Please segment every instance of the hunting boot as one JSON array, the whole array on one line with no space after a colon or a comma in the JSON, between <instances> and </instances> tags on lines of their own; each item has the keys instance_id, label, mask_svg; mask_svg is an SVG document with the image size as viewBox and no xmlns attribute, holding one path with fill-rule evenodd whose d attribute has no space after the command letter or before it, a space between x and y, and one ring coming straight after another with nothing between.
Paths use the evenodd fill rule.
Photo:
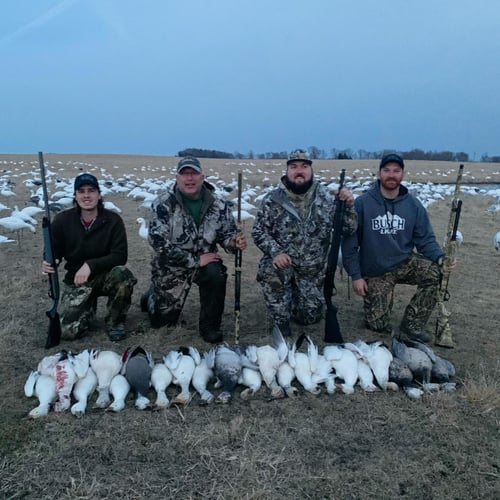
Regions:
<instances>
[{"instance_id":1,"label":"hunting boot","mask_svg":"<svg viewBox=\"0 0 500 500\"><path fill-rule=\"evenodd\" d=\"M423 330L411 325L406 321L403 320L400 325L399 330L399 340L401 341L415 339L426 343L430 341L432 337L428 333Z\"/></svg>"}]
</instances>

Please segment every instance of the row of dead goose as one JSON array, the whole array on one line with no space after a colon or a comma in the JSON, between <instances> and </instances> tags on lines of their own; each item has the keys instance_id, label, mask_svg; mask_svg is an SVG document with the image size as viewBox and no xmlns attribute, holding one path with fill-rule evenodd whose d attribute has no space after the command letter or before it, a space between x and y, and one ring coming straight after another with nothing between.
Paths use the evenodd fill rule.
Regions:
<instances>
[{"instance_id":1,"label":"row of dead goose","mask_svg":"<svg viewBox=\"0 0 500 500\"><path fill-rule=\"evenodd\" d=\"M98 395L93 407L115 412L125 409L128 395L132 392L135 406L138 410L167 408L172 405L187 405L193 398L192 388L198 396L200 404L207 405L213 402L228 403L233 398L237 388L242 387L240 398L247 399L255 395L263 386L272 400L296 396L302 390L316 395L321 392L353 394L357 386L366 392L403 390L410 398L419 399L424 393L439 391L452 392L457 388L453 381L455 369L452 363L434 352L428 345L417 341L401 342L393 337L390 349L380 341L369 343L359 340L353 343L325 346L321 352L311 338L303 335L292 343L285 339L279 329L274 327L271 344L260 346L219 344L202 354L194 347L185 347L170 351L155 363L151 353L139 346L121 354L108 350L86 349L77 354L65 351L44 357L29 375L24 386L25 396L38 398L39 404L28 413L29 418L45 417L52 408L55 412L71 411L73 415L80 417L85 414L91 396L97 390ZM171 386L176 386L178 390L170 401L167 390L172 393ZM155 390L155 398L149 398L151 388ZM216 397L213 393L213 389L221 389Z\"/></svg>"}]
</instances>

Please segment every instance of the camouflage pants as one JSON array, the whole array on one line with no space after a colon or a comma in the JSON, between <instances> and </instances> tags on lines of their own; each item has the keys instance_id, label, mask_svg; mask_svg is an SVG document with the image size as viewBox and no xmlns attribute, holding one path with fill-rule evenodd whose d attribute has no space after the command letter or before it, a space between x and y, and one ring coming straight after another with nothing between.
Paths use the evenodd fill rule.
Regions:
<instances>
[{"instance_id":1,"label":"camouflage pants","mask_svg":"<svg viewBox=\"0 0 500 500\"><path fill-rule=\"evenodd\" d=\"M108 297L105 322L110 327L124 324L128 310L130 306L133 288L137 281L131 271L124 266L116 266L108 272L97 275L82 286L63 284L60 305L61 335L63 339L70 340L82 337L89 328L91 322L95 316L98 297L103 296Z\"/></svg>"},{"instance_id":2,"label":"camouflage pants","mask_svg":"<svg viewBox=\"0 0 500 500\"><path fill-rule=\"evenodd\" d=\"M260 260L257 280L261 285L268 311L275 323L285 323L292 319L303 326L319 322L324 316L325 305L323 293L324 272L322 267L298 268L293 266L283 269L275 269L269 256L265 256Z\"/></svg>"},{"instance_id":3,"label":"camouflage pants","mask_svg":"<svg viewBox=\"0 0 500 500\"><path fill-rule=\"evenodd\" d=\"M390 318L393 305L395 284L402 284L417 285L417 289L406 308L401 324L409 331L419 332L425 326L437 302L437 292L440 274L438 266L420 255L414 253L394 270L379 277L373 277L365 278L368 286L368 291L364 298L364 309L366 325L372 330L379 332L388 332L392 330Z\"/></svg>"},{"instance_id":4,"label":"camouflage pants","mask_svg":"<svg viewBox=\"0 0 500 500\"><path fill-rule=\"evenodd\" d=\"M193 270L177 267L162 267L153 260L152 271L152 286L147 299L147 308L152 326L156 328L166 325L175 325L178 321L188 294L193 283L198 284L200 302L199 329L202 336L219 330L224 312L227 276L227 268L220 262L215 262Z\"/></svg>"}]
</instances>

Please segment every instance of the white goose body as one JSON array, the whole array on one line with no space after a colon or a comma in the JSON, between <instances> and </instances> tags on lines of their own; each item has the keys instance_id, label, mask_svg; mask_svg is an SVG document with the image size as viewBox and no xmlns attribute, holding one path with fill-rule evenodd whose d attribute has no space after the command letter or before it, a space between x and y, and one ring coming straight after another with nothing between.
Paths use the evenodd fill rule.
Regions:
<instances>
[{"instance_id":1,"label":"white goose body","mask_svg":"<svg viewBox=\"0 0 500 500\"><path fill-rule=\"evenodd\" d=\"M350 350L340 346L331 345L333 346L326 346L323 351L323 354L330 363L336 374L336 378L340 378L345 381L339 386L344 394L354 394L354 385L356 384L358 377L358 365L356 356Z\"/></svg>"},{"instance_id":2,"label":"white goose body","mask_svg":"<svg viewBox=\"0 0 500 500\"><path fill-rule=\"evenodd\" d=\"M167 396L166 391L167 387L172 383L173 379L173 375L167 367L164 362L154 364L154 366L151 375L151 383L157 395L156 400L154 404L155 408L162 409L167 408L169 404L169 400Z\"/></svg>"},{"instance_id":3,"label":"white goose body","mask_svg":"<svg viewBox=\"0 0 500 500\"><path fill-rule=\"evenodd\" d=\"M37 371L32 371L28 377L24 387L24 392L27 397L37 397L39 401L39 405L31 410L28 414L28 418L34 419L45 416L49 413L51 405L57 400L56 382L54 378L50 376L41 374Z\"/></svg>"},{"instance_id":4,"label":"white goose body","mask_svg":"<svg viewBox=\"0 0 500 500\"><path fill-rule=\"evenodd\" d=\"M196 365L193 357L180 351L170 351L164 358L164 362L171 372L173 376L173 383L181 388L181 392L173 399L171 404L180 404L185 405L191 400L190 385Z\"/></svg>"},{"instance_id":5,"label":"white goose body","mask_svg":"<svg viewBox=\"0 0 500 500\"><path fill-rule=\"evenodd\" d=\"M204 405L210 403L214 400L214 396L207 388L208 384L214 377L214 373L213 368L215 360L215 351L212 349L204 354L200 358L198 351L194 348L192 348L192 356L196 365L194 370L191 383L200 396L201 400L200 404Z\"/></svg>"},{"instance_id":6,"label":"white goose body","mask_svg":"<svg viewBox=\"0 0 500 500\"><path fill-rule=\"evenodd\" d=\"M125 376L121 374L118 374L114 376L109 385L109 393L113 398L113 402L107 406L106 411L120 412L125 408L125 404L126 398L131 389L130 385Z\"/></svg>"},{"instance_id":7,"label":"white goose body","mask_svg":"<svg viewBox=\"0 0 500 500\"><path fill-rule=\"evenodd\" d=\"M73 398L77 400L71 407L71 413L77 417L82 417L85 413L89 399L96 389L98 381L95 372L89 368L85 376L78 379L73 388Z\"/></svg>"},{"instance_id":8,"label":"white goose body","mask_svg":"<svg viewBox=\"0 0 500 500\"><path fill-rule=\"evenodd\" d=\"M111 401L109 391L109 387L113 378L118 374L119 374L122 367L122 358L116 353L112 351L106 351L92 350L90 357L90 365L96 375L98 380L98 384L97 388L99 395L94 407L97 408L104 408L108 407Z\"/></svg>"}]
</instances>

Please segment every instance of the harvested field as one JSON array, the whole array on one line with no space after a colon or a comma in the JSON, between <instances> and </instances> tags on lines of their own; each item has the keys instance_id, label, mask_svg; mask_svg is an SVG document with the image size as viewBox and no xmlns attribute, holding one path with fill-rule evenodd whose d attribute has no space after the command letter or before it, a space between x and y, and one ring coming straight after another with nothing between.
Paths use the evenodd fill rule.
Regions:
<instances>
[{"instance_id":1,"label":"harvested field","mask_svg":"<svg viewBox=\"0 0 500 500\"><path fill-rule=\"evenodd\" d=\"M158 359L179 345L192 345L203 351L210 347L197 334L198 303L196 286L190 293L179 327L153 330L139 306L140 295L148 286L150 253L147 242L139 238L136 218L148 214L141 201L124 192L106 194L105 199L120 207L129 235L129 266L139 280L127 324L128 339L119 344L110 342L103 330L102 313L87 337L46 351L44 345L48 322L45 312L52 304L47 296L47 282L40 272L43 242L39 223L36 234L25 230L16 244L0 244L0 342L2 349L0 372L2 407L0 419L0 498L16 499L173 498L255 499L326 498L351 499L421 498L492 499L500 497L500 366L498 345L500 290L500 252L494 250L492 237L500 228L500 214L486 211L496 198L480 191L488 184L500 185L500 164L467 164L463 183L477 188L464 190L460 229L464 236L458 265L450 280L450 324L458 345L454 350L435 349L456 364L458 392L427 394L415 402L400 392L365 394L358 386L354 395L311 395L300 388L298 397L269 402L269 391L264 387L251 399L245 401L236 396L230 405L199 406L196 394L188 406L152 412L135 410L131 395L123 412L115 414L91 408L95 395L84 418L52 413L43 419L29 420L26 415L38 402L23 395L25 379L41 358L62 348L77 352L86 348L110 349L120 353L128 346L142 345ZM80 171L88 171L116 186L121 180L140 185L146 180L170 180L177 158L106 155L45 155L47 166L60 179L71 181ZM259 252L251 242L243 257L241 328L240 342L262 345L270 342L269 325L260 289L255 280ZM245 188L277 184L284 165L284 160L205 160L205 173L230 185L239 169L243 171ZM37 155L0 155L0 184L10 187L15 195L0 199L8 207L29 205L33 187L26 181L37 176ZM345 341L370 340L375 336L363 328L361 299L350 292L347 278L336 275L337 294L335 300ZM340 169L345 167L352 186L370 180L377 169L377 161L323 161L314 162L315 173L328 182L337 180ZM407 162L407 180L420 183L455 183L457 163ZM449 216L450 196L429 205L429 213L439 242L443 240ZM233 278L228 281L224 326L227 342L232 342L234 329ZM401 286L395 298L394 321L398 322L413 288ZM312 327L294 327L294 335L306 331L322 348L323 324ZM224 259L232 278L234 265L230 255ZM246 220L244 230L249 237L252 222ZM171 385L169 397L179 392Z\"/></svg>"}]
</instances>

